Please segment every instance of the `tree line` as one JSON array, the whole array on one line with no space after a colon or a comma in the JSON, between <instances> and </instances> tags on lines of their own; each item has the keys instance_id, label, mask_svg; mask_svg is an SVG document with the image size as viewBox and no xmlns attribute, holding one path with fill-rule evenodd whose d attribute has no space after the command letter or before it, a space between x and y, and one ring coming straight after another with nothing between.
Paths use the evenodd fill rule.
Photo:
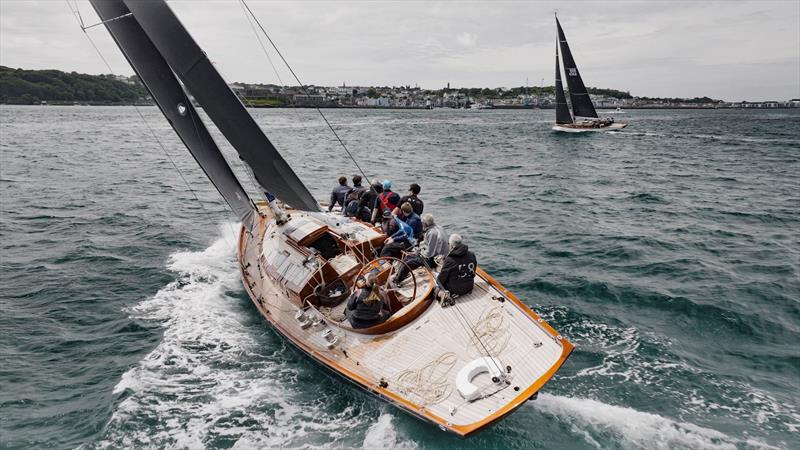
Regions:
<instances>
[{"instance_id":1,"label":"tree line","mask_svg":"<svg viewBox=\"0 0 800 450\"><path fill-rule=\"evenodd\" d=\"M127 81L121 81L112 75L94 75L82 74L74 72L68 73L56 70L35 70L15 69L0 65L0 103L9 104L38 104L42 102L63 103L126 104L147 102L148 94L136 76L132 77Z\"/></svg>"}]
</instances>

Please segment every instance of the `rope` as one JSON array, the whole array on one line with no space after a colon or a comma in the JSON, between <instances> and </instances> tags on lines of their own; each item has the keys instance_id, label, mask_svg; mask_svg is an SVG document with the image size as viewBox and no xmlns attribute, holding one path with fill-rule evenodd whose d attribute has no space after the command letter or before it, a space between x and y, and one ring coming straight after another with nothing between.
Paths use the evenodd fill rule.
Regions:
<instances>
[{"instance_id":1,"label":"rope","mask_svg":"<svg viewBox=\"0 0 800 450\"><path fill-rule=\"evenodd\" d=\"M505 322L505 317L501 308L496 306L485 311L476 323L474 327L476 333L470 341L474 344L478 338L485 344L482 348L487 352L481 352L481 356L497 357L506 348L510 340L510 334L508 330L508 326ZM478 348L476 344L475 348Z\"/></svg>"},{"instance_id":2,"label":"rope","mask_svg":"<svg viewBox=\"0 0 800 450\"><path fill-rule=\"evenodd\" d=\"M453 306L463 321L459 320L459 324L472 333L471 343L477 342L484 351L484 354L491 355L489 351L479 335L470 324L469 321L459 308L457 302L453 301ZM502 363L498 365L494 358L490 358L493 363L501 374L505 373ZM433 274L433 271L425 259L421 257L421 260L427 269ZM444 288L439 282L437 277L433 277L436 284L440 289L444 290ZM499 352L497 357L499 360Z\"/></svg>"},{"instance_id":3,"label":"rope","mask_svg":"<svg viewBox=\"0 0 800 450\"><path fill-rule=\"evenodd\" d=\"M436 359L416 370L406 370L397 375L395 379L398 385L398 390L406 394L412 394L417 396L422 399L422 407L438 404L448 398L452 392L452 383L450 383L448 376L455 364L457 360L456 354L452 352L446 352Z\"/></svg>"},{"instance_id":4,"label":"rope","mask_svg":"<svg viewBox=\"0 0 800 450\"><path fill-rule=\"evenodd\" d=\"M247 10L243 4L240 1L239 4L246 19L249 25L273 71L280 85L283 86L284 84L281 77L259 35ZM297 123L303 126L300 114L297 110L293 108L293 112L297 120ZM246 96L240 97L247 103L249 107L253 108L254 106ZM248 172L252 182L255 183L255 181L250 173Z\"/></svg>"},{"instance_id":5,"label":"rope","mask_svg":"<svg viewBox=\"0 0 800 450\"><path fill-rule=\"evenodd\" d=\"M258 19L248 5L245 0L240 0L241 4L245 7L247 11L253 19L273 48L286 66L305 94L305 95L310 96L309 92L278 48ZM315 108L322 118L337 140L361 174L365 180L369 179L343 141L328 120L319 107Z\"/></svg>"}]
</instances>

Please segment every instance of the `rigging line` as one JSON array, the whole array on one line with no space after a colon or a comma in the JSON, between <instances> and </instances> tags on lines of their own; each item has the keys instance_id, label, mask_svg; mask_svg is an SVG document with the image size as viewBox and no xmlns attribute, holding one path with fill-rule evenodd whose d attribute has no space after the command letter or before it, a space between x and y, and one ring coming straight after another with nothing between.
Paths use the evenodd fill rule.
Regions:
<instances>
[{"instance_id":1,"label":"rigging line","mask_svg":"<svg viewBox=\"0 0 800 450\"><path fill-rule=\"evenodd\" d=\"M269 63L277 79L281 86L285 85L268 51L263 43L261 38L256 29L252 19L244 5L240 0L239 4L246 19L263 52ZM306 128L302 124L300 112L296 108L292 108L294 114L301 127Z\"/></svg>"},{"instance_id":2,"label":"rigging line","mask_svg":"<svg viewBox=\"0 0 800 450\"><path fill-rule=\"evenodd\" d=\"M80 28L85 31L85 28L83 20L79 10L78 1L79 0L74 0L75 4L75 6L73 9L72 5L69 0L66 0L67 3L69 8L72 13L76 18L78 21Z\"/></svg>"},{"instance_id":3,"label":"rigging line","mask_svg":"<svg viewBox=\"0 0 800 450\"><path fill-rule=\"evenodd\" d=\"M195 115L197 114L197 110L193 107L186 91L181 87L182 92L187 105L192 108L187 108L189 111L195 133L198 139L198 141L202 141L200 134L199 129L195 120ZM231 222L227 220L226 221L232 233L232 236L238 236ZM202 122L202 120L199 116L196 118ZM211 137L209 132L209 135L213 142L213 137ZM198 200L202 208L202 203ZM222 156L224 160L224 155L222 155ZM196 194L195 196L196 200L197 198ZM222 153L220 149L220 154ZM178 170L179 174L181 172Z\"/></svg>"},{"instance_id":4,"label":"rigging line","mask_svg":"<svg viewBox=\"0 0 800 450\"><path fill-rule=\"evenodd\" d=\"M245 7L269 42L295 79L305 94L309 97L309 92L308 91L288 62L278 48L248 5L245 0L240 0L243 6ZM360 166L343 141L330 123L327 118L322 112L319 107L315 108L354 164L365 179L368 180L369 178Z\"/></svg>"},{"instance_id":5,"label":"rigging line","mask_svg":"<svg viewBox=\"0 0 800 450\"><path fill-rule=\"evenodd\" d=\"M477 333L470 324L466 317L458 307L456 310L462 317L465 323L462 323L459 319L459 324L471 331L476 340L483 348L489 358L502 375L505 371L498 364L490 353ZM420 258L424 265L432 275L433 271L425 258ZM447 291L439 281L437 277L434 277L435 284L442 290ZM454 299L452 306L455 308L457 304ZM497 358L501 365L503 361L499 361L499 354Z\"/></svg>"},{"instance_id":6,"label":"rigging line","mask_svg":"<svg viewBox=\"0 0 800 450\"><path fill-rule=\"evenodd\" d=\"M128 13L110 19L104 20L100 22L87 26L85 26L81 27L85 30L101 25L102 25L115 21L132 16L134 14L132 13ZM77 5L77 0L76 3Z\"/></svg>"},{"instance_id":7,"label":"rigging line","mask_svg":"<svg viewBox=\"0 0 800 450\"><path fill-rule=\"evenodd\" d=\"M197 202L203 210L207 212L204 205L200 200L196 193L191 186L166 149L164 145L158 137L153 129L147 121L138 106L134 104L133 106L138 115L149 131L154 139L158 144L162 151L167 157L173 167L177 172ZM114 75L116 74L91 37L83 26L83 22L80 16L80 12L72 9L72 5L66 0L68 6L73 13L78 21L79 25L87 39L90 43L111 74ZM77 7L77 0L76 1L76 9Z\"/></svg>"},{"instance_id":8,"label":"rigging line","mask_svg":"<svg viewBox=\"0 0 800 450\"><path fill-rule=\"evenodd\" d=\"M272 68L280 84L283 86L284 84L281 77L278 72L268 52L256 30L251 18L241 1L239 3L242 10L246 18L251 29L256 37L259 44L261 48Z\"/></svg>"},{"instance_id":9,"label":"rigging line","mask_svg":"<svg viewBox=\"0 0 800 450\"><path fill-rule=\"evenodd\" d=\"M501 376L505 374L505 370L501 367L502 363L499 354L496 357L490 353L480 337L475 330L471 325L466 317L462 311L461 311L456 302L452 305L461 316L469 329L473 334L478 343L480 343L481 346L486 353L486 355L492 363L498 370L501 374Z\"/></svg>"},{"instance_id":10,"label":"rigging line","mask_svg":"<svg viewBox=\"0 0 800 450\"><path fill-rule=\"evenodd\" d=\"M252 185L258 193L259 197L266 200L263 187L256 181L251 170L249 170L242 159L238 158L240 166L247 176ZM251 28L256 36L259 43L264 51L277 76L277 71L272 63L271 59L264 48L263 44L259 38L249 18L245 12L245 15ZM236 96L245 102L251 108L255 107L246 96ZM280 80L280 76L278 76L279 81L283 84ZM217 68L218 72L221 69Z\"/></svg>"}]
</instances>

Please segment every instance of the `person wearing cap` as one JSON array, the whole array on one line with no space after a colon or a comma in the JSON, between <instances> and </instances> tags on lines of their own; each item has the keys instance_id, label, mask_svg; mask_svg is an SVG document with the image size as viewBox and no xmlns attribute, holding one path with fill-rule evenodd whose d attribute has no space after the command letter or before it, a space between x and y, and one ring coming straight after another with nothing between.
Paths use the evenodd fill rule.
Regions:
<instances>
[{"instance_id":1,"label":"person wearing cap","mask_svg":"<svg viewBox=\"0 0 800 450\"><path fill-rule=\"evenodd\" d=\"M400 204L400 199L399 195L391 190L392 184L391 180L384 180L381 184L382 191L375 203L373 207L372 223L375 223L381 219L383 212L387 210L391 212Z\"/></svg>"},{"instance_id":2,"label":"person wearing cap","mask_svg":"<svg viewBox=\"0 0 800 450\"><path fill-rule=\"evenodd\" d=\"M477 261L475 255L468 250L468 246L463 243L462 237L458 234L452 234L449 239L449 252L445 258L443 264L437 279L441 287L448 293L452 295L465 295L471 292L474 286L475 271L477 267Z\"/></svg>"},{"instance_id":3,"label":"person wearing cap","mask_svg":"<svg viewBox=\"0 0 800 450\"><path fill-rule=\"evenodd\" d=\"M383 216L381 224L381 228L383 232L386 236L392 236L398 229L395 219L390 211L386 210L383 212Z\"/></svg>"},{"instance_id":4,"label":"person wearing cap","mask_svg":"<svg viewBox=\"0 0 800 450\"><path fill-rule=\"evenodd\" d=\"M414 211L417 215L422 216L424 208L424 203L418 196L421 191L420 186L416 183L412 183L409 188L408 195L401 197L399 205L407 202L410 203Z\"/></svg>"},{"instance_id":5,"label":"person wearing cap","mask_svg":"<svg viewBox=\"0 0 800 450\"><path fill-rule=\"evenodd\" d=\"M329 212L333 210L334 206L338 203L343 209L345 205L345 197L350 190L350 188L347 184L347 177L341 175L338 179L339 185L334 188L331 193L329 206L328 207Z\"/></svg>"},{"instance_id":6,"label":"person wearing cap","mask_svg":"<svg viewBox=\"0 0 800 450\"><path fill-rule=\"evenodd\" d=\"M407 276L410 270L414 270L425 265L432 270L437 267L437 259L446 257L448 250L448 238L446 233L441 226L435 224L433 215L429 213L423 215L421 219L424 237L424 241L421 246L418 253L409 253L402 259L406 264L401 264L396 275L392 281L395 286L402 282Z\"/></svg>"}]
</instances>

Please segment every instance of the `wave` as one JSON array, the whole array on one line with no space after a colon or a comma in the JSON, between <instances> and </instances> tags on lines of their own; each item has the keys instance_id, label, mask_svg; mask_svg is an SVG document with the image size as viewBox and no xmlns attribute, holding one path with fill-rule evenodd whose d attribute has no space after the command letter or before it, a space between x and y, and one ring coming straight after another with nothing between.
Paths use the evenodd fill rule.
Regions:
<instances>
[{"instance_id":1,"label":"wave","mask_svg":"<svg viewBox=\"0 0 800 450\"><path fill-rule=\"evenodd\" d=\"M387 406L366 398L348 387L318 387L320 373L302 362L306 360L270 333L242 293L234 252L237 226L220 226L222 236L203 251L179 251L170 256L168 268L176 274L176 279L128 311L135 319L161 322L164 333L159 345L124 375L114 389L118 403L99 441L88 446L92 448L148 447L173 448L228 447L237 448L301 447L306 448L414 448L426 446L403 437L405 430L396 426ZM597 400L541 394L538 404L542 412L555 416L589 444L604 448L611 441L623 447L727 449L732 448L773 448L754 440L742 440L712 429L621 406L608 405ZM653 342L650 335L645 338L634 328L582 323L563 329L596 358L596 365L585 368L569 378L586 387L585 380L598 381L601 390L604 380L622 380L635 386L661 383L665 374L696 375L691 369L669 357L649 359L639 355L663 354L668 344ZM715 406L712 399L692 394L687 412L692 416ZM764 418L766 426L787 412L758 407L753 413ZM600 390L589 390L582 395L599 395ZM750 417L737 409L730 409L730 413ZM774 399L764 397L764 402L771 404Z\"/></svg>"},{"instance_id":2,"label":"wave","mask_svg":"<svg viewBox=\"0 0 800 450\"><path fill-rule=\"evenodd\" d=\"M552 415L572 426L573 431L583 436L587 443L598 448L605 447L601 442L607 442L610 435L621 443L623 448L733 450L740 449L773 449L777 448L753 439L742 440L725 434L721 432L689 423L677 421L651 413L639 411L631 408L606 404L596 400L560 396L542 393L536 403L539 410Z\"/></svg>"},{"instance_id":3,"label":"wave","mask_svg":"<svg viewBox=\"0 0 800 450\"><path fill-rule=\"evenodd\" d=\"M298 357L283 341L270 334L265 335L263 321L255 314L243 294L234 254L236 238L234 227L224 226L219 229L224 234L205 250L177 252L171 255L168 267L178 278L128 311L135 318L162 322L164 333L160 344L134 367L124 373L114 390L119 402L100 440L90 446L94 448L128 448L132 447L187 448L218 447L249 448L297 447L312 448L351 446L353 430L367 430L363 398L345 402L331 400L329 392L297 392L292 387L299 379L320 374L286 362ZM379 419L377 424L388 430L391 426L391 419ZM334 390L332 395L341 397L341 393Z\"/></svg>"},{"instance_id":4,"label":"wave","mask_svg":"<svg viewBox=\"0 0 800 450\"><path fill-rule=\"evenodd\" d=\"M663 198L655 194L644 192L638 193L633 193L628 196L629 200L637 201L645 203L669 204L669 202Z\"/></svg>"},{"instance_id":5,"label":"wave","mask_svg":"<svg viewBox=\"0 0 800 450\"><path fill-rule=\"evenodd\" d=\"M391 414L384 413L378 419L367 431L362 447L364 450L379 449L391 449L402 450L419 448L413 441L399 440L397 435L397 431L393 424Z\"/></svg>"}]
</instances>

